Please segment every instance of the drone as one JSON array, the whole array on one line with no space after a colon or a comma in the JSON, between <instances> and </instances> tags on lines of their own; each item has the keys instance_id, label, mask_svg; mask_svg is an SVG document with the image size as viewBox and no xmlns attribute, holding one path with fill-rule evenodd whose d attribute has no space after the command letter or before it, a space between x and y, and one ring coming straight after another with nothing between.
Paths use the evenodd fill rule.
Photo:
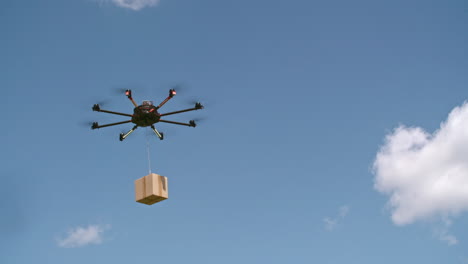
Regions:
<instances>
[{"instance_id":1,"label":"drone","mask_svg":"<svg viewBox=\"0 0 468 264\"><path fill-rule=\"evenodd\" d=\"M120 133L119 138L121 142L139 127L146 127L150 126L154 133L160 140L164 140L164 134L155 128L154 124L160 122L192 127L196 127L197 125L194 120L191 120L187 123L178 122L161 119L161 117L177 114L185 112L203 109L204 107L200 102L196 102L193 108L176 111L160 114L158 111L163 105L176 95L175 89L169 89L169 96L157 106L154 106L152 101L144 100L140 106L132 99L132 90L126 89L125 94L135 107L133 114L129 114L105 110L101 108L99 104L94 104L92 108L93 111L102 112L117 115L131 117L130 120L119 122L100 125L96 122L92 123L91 129L97 129L105 127L114 126L129 123L135 124L133 128L126 133Z\"/></svg>"}]
</instances>

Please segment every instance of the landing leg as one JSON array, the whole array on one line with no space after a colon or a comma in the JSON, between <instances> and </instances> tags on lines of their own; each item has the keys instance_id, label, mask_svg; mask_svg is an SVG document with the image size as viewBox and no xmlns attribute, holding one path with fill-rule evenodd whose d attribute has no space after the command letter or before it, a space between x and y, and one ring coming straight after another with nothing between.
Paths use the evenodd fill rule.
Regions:
<instances>
[{"instance_id":1,"label":"landing leg","mask_svg":"<svg viewBox=\"0 0 468 264\"><path fill-rule=\"evenodd\" d=\"M151 127L154 133L158 136L160 140L163 140L164 136L164 134L157 131L153 124L152 126L151 124Z\"/></svg>"},{"instance_id":2,"label":"landing leg","mask_svg":"<svg viewBox=\"0 0 468 264\"><path fill-rule=\"evenodd\" d=\"M132 133L138 126L136 124L132 129L125 134L121 133L120 136L120 141L122 141Z\"/></svg>"}]
</instances>

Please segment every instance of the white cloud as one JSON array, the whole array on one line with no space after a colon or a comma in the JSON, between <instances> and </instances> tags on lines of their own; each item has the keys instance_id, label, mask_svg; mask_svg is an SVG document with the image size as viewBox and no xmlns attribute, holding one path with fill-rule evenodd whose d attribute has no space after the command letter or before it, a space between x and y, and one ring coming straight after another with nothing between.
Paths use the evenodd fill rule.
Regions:
<instances>
[{"instance_id":1,"label":"white cloud","mask_svg":"<svg viewBox=\"0 0 468 264\"><path fill-rule=\"evenodd\" d=\"M339 216L340 218L344 218L349 212L350 209L349 206L341 206L339 209Z\"/></svg>"},{"instance_id":2,"label":"white cloud","mask_svg":"<svg viewBox=\"0 0 468 264\"><path fill-rule=\"evenodd\" d=\"M157 0L107 0L112 2L118 6L125 8L128 8L137 11L143 8L147 7L156 6L161 1Z\"/></svg>"},{"instance_id":3,"label":"white cloud","mask_svg":"<svg viewBox=\"0 0 468 264\"><path fill-rule=\"evenodd\" d=\"M338 211L338 215L337 216L333 218L329 217L325 217L323 220L323 221L325 225L325 229L329 231L333 231L336 227L341 221L348 214L350 210L349 206L341 206Z\"/></svg>"},{"instance_id":4,"label":"white cloud","mask_svg":"<svg viewBox=\"0 0 468 264\"><path fill-rule=\"evenodd\" d=\"M112 3L120 7L125 8L127 8L136 11L140 10L146 7L151 7L156 6L159 4L160 0L92 0L97 2L100 4Z\"/></svg>"},{"instance_id":5,"label":"white cloud","mask_svg":"<svg viewBox=\"0 0 468 264\"><path fill-rule=\"evenodd\" d=\"M458 244L458 242L457 238L453 235L446 233L449 232L445 230L443 231L445 232L436 234L441 241L445 242L450 246Z\"/></svg>"},{"instance_id":6,"label":"white cloud","mask_svg":"<svg viewBox=\"0 0 468 264\"><path fill-rule=\"evenodd\" d=\"M453 235L448 233L449 228L452 224L452 221L447 218L443 218L440 226L434 229L433 234L440 240L446 243L451 246L454 245L458 244L458 239Z\"/></svg>"},{"instance_id":7,"label":"white cloud","mask_svg":"<svg viewBox=\"0 0 468 264\"><path fill-rule=\"evenodd\" d=\"M329 218L330 217L325 217L323 220L325 225L325 229L329 231L330 231L334 230L337 224L337 220Z\"/></svg>"},{"instance_id":8,"label":"white cloud","mask_svg":"<svg viewBox=\"0 0 468 264\"><path fill-rule=\"evenodd\" d=\"M102 234L106 228L98 225L90 225L87 227L79 227L73 228L68 231L68 235L64 238L57 241L60 247L69 248L73 248L85 246L91 244L102 244Z\"/></svg>"},{"instance_id":9,"label":"white cloud","mask_svg":"<svg viewBox=\"0 0 468 264\"><path fill-rule=\"evenodd\" d=\"M373 168L375 176L374 183L375 189L389 196L388 205L391 211L393 222L398 225L410 224L416 221L423 220L440 219L444 222L468 210L468 104L464 104L452 110L447 119L435 133L429 134L421 128L400 126L387 136L385 143L380 149L376 157ZM438 232L440 238L450 244L454 244L458 242L455 237L447 233L448 225L446 224L443 232Z\"/></svg>"}]
</instances>

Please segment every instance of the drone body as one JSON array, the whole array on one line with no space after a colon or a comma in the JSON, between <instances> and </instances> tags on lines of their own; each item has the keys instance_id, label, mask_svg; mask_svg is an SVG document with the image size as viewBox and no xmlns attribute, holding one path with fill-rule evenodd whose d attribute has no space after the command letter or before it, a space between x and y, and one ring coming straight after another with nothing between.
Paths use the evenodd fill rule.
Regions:
<instances>
[{"instance_id":1,"label":"drone body","mask_svg":"<svg viewBox=\"0 0 468 264\"><path fill-rule=\"evenodd\" d=\"M143 104L135 108L134 107L134 112L132 118L132 123L133 123L141 127L145 127L150 126L158 122L159 122L161 116L158 112L156 107L153 105L151 101L143 101Z\"/></svg>"},{"instance_id":2,"label":"drone body","mask_svg":"<svg viewBox=\"0 0 468 264\"><path fill-rule=\"evenodd\" d=\"M193 108L186 109L162 114L161 115L158 111L166 102L176 95L176 91L174 89L170 89L168 97L162 102L158 106L154 106L152 101L143 101L142 105L137 105L133 99L131 90L126 90L125 94L135 106L133 114L128 114L100 109L99 104L95 104L92 109L94 111L102 112L130 117L130 120L115 123L100 125L96 122L93 122L91 129L96 129L104 127L113 126L132 122L136 125L131 130L126 133L120 133L120 141L122 141L132 133L137 127L146 127L150 126L155 134L162 140L164 135L157 130L154 126L155 123L162 122L192 127L196 127L196 124L194 120L190 120L189 123L184 123L160 119L161 117L190 111L203 109L203 105L197 102Z\"/></svg>"}]
</instances>

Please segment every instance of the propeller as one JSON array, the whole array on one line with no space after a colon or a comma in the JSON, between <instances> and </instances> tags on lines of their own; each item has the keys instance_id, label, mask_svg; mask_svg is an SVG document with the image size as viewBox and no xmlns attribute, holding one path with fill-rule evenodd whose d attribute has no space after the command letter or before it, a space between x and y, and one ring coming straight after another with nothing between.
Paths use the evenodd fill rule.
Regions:
<instances>
[{"instance_id":1,"label":"propeller","mask_svg":"<svg viewBox=\"0 0 468 264\"><path fill-rule=\"evenodd\" d=\"M109 105L110 101L111 100L100 100L97 102L95 103L98 104L101 106L105 106Z\"/></svg>"},{"instance_id":2,"label":"propeller","mask_svg":"<svg viewBox=\"0 0 468 264\"><path fill-rule=\"evenodd\" d=\"M176 85L171 85L170 88L175 90L177 93L186 92L188 90L187 85L181 84L174 84Z\"/></svg>"},{"instance_id":3,"label":"propeller","mask_svg":"<svg viewBox=\"0 0 468 264\"><path fill-rule=\"evenodd\" d=\"M205 122L206 121L206 117L197 117L199 118L194 118L193 120L198 123L199 122Z\"/></svg>"},{"instance_id":4,"label":"propeller","mask_svg":"<svg viewBox=\"0 0 468 264\"><path fill-rule=\"evenodd\" d=\"M98 105L98 107L102 107L106 108L107 107L111 104L110 101L111 100L95 100L91 101L92 100L88 101L86 106L85 106L87 111L89 111L90 108L94 110L96 105Z\"/></svg>"},{"instance_id":5,"label":"propeller","mask_svg":"<svg viewBox=\"0 0 468 264\"><path fill-rule=\"evenodd\" d=\"M195 127L201 123L203 123L207 120L206 119L205 117L198 117L200 118L195 118L189 121L190 124L194 127Z\"/></svg>"},{"instance_id":6,"label":"propeller","mask_svg":"<svg viewBox=\"0 0 468 264\"><path fill-rule=\"evenodd\" d=\"M96 122L86 121L81 121L83 122L79 122L78 125L81 127L85 127L89 129L93 127L93 124Z\"/></svg>"},{"instance_id":7,"label":"propeller","mask_svg":"<svg viewBox=\"0 0 468 264\"><path fill-rule=\"evenodd\" d=\"M129 90L130 90L134 93L135 93L143 95L146 93L145 89L138 85L129 85L127 86L123 86L115 87L111 88L111 93L114 95L119 96L126 95L126 91Z\"/></svg>"},{"instance_id":8,"label":"propeller","mask_svg":"<svg viewBox=\"0 0 468 264\"><path fill-rule=\"evenodd\" d=\"M112 89L112 93L116 95L124 95L126 91L127 89L128 91L128 88L124 88L120 87L118 88L114 88Z\"/></svg>"},{"instance_id":9,"label":"propeller","mask_svg":"<svg viewBox=\"0 0 468 264\"><path fill-rule=\"evenodd\" d=\"M130 98L132 97L132 94L134 89L120 88L118 88L114 90L114 95L120 95L118 96L124 95Z\"/></svg>"},{"instance_id":10,"label":"propeller","mask_svg":"<svg viewBox=\"0 0 468 264\"><path fill-rule=\"evenodd\" d=\"M187 98L185 98L182 100L183 104L190 105L188 106L193 106L198 103L200 103L200 100L198 98L191 96L193 97Z\"/></svg>"}]
</instances>

